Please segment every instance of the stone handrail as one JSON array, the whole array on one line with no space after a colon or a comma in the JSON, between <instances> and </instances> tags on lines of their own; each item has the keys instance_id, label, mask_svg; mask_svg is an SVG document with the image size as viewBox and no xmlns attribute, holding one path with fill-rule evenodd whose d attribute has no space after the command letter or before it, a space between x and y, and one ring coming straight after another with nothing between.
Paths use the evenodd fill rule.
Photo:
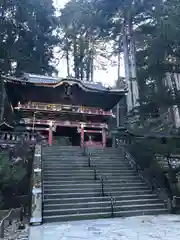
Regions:
<instances>
[{"instance_id":1,"label":"stone handrail","mask_svg":"<svg viewBox=\"0 0 180 240\"><path fill-rule=\"evenodd\" d=\"M13 132L9 132L3 131L4 132L0 132L0 141L3 142L3 141L8 142L20 142L21 140L25 141L29 141L34 142L36 141L36 134L27 132L28 133L24 132L26 133Z\"/></svg>"},{"instance_id":2,"label":"stone handrail","mask_svg":"<svg viewBox=\"0 0 180 240\"><path fill-rule=\"evenodd\" d=\"M33 224L41 224L42 222L42 193L43 195L42 188L42 171L41 160L42 152L41 154L42 149L41 148L41 144L36 144L35 148L33 165L32 178L31 194L31 198L30 221L29 223L32 225Z\"/></svg>"}]
</instances>

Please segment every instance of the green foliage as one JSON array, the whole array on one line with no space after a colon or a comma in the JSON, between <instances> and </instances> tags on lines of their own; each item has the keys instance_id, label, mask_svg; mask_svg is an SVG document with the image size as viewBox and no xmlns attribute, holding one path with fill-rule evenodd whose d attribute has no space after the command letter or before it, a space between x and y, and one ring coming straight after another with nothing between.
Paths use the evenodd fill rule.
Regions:
<instances>
[{"instance_id":1,"label":"green foliage","mask_svg":"<svg viewBox=\"0 0 180 240\"><path fill-rule=\"evenodd\" d=\"M0 158L0 194L1 198L0 200L0 204L3 209L14 208L20 207L23 203L23 207L24 206L28 204L28 198L29 192L31 188L31 182L33 153L33 149L28 149L30 148L23 147L27 149L23 153L21 152L23 156L21 156L25 161L19 159L17 162L14 158L14 161L10 160L9 155L9 151L5 150L1 153Z\"/></svg>"},{"instance_id":2,"label":"green foliage","mask_svg":"<svg viewBox=\"0 0 180 240\"><path fill-rule=\"evenodd\" d=\"M22 163L12 164L9 159L9 156L7 155L1 155L0 158L0 169L1 189L12 185L16 185L18 183L23 179L26 174L26 170Z\"/></svg>"},{"instance_id":3,"label":"green foliage","mask_svg":"<svg viewBox=\"0 0 180 240\"><path fill-rule=\"evenodd\" d=\"M0 38L0 71L3 73L8 73L12 72L19 76L23 72L31 72L35 73L44 74L48 73L50 74L55 70L51 65L51 61L53 57L53 47L57 44L58 38L55 32L58 26L58 20L55 16L55 10L52 3L52 0L44 0L40 1L32 0L8 0L4 1L4 0L0 2L0 27L1 31Z\"/></svg>"},{"instance_id":4,"label":"green foliage","mask_svg":"<svg viewBox=\"0 0 180 240\"><path fill-rule=\"evenodd\" d=\"M179 94L176 90L176 100L172 96L172 92L168 87L164 86L164 81L167 72L179 72L180 52L180 2L177 0L126 0L113 0L113 2L109 0L92 0L88 1L82 0L76 0L68 3L62 11L61 16L61 22L66 41L64 42L65 49L72 53L74 57L74 64L75 74L78 78L82 74L81 67L89 71L89 67L87 64L86 57L89 56L88 49L90 43L92 43L92 39L96 41L102 41L102 39L113 43L112 55L125 51L119 41L122 37L123 33L123 26L130 27L132 24L132 30L128 40L128 46L131 38L135 41L137 72L137 77L140 94L140 104L139 113L143 118L156 117L160 114L161 110L169 107L179 101ZM92 55L97 55L94 50Z\"/></svg>"},{"instance_id":5,"label":"green foliage","mask_svg":"<svg viewBox=\"0 0 180 240\"><path fill-rule=\"evenodd\" d=\"M101 31L103 31L102 22L106 23L106 20L102 21L103 19L99 13L95 1L91 1L79 0L75 1L71 0L73 1L69 1L61 11L60 15L61 37L60 45L59 45L62 52L62 57L66 57L67 69L67 75L71 74L70 73L70 57L74 58L73 59L73 71L76 78L85 79L88 81L93 81L94 75L94 71L99 65L101 69L104 69L103 61L99 61L98 56L102 59L108 59L106 46L105 45L107 41L105 38L102 39ZM100 24L99 26L96 24Z\"/></svg>"}]
</instances>

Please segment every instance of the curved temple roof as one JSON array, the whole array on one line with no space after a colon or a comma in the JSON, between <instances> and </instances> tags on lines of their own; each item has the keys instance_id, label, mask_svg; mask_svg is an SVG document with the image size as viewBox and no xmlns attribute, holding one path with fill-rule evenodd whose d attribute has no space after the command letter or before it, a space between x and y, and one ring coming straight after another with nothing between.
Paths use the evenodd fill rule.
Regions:
<instances>
[{"instance_id":1,"label":"curved temple roof","mask_svg":"<svg viewBox=\"0 0 180 240\"><path fill-rule=\"evenodd\" d=\"M91 82L83 81L73 78L56 78L38 75L30 74L25 73L23 78L18 78L6 76L2 76L5 82L6 89L9 99L14 107L18 102L26 102L30 101L34 102L61 103L67 104L80 105L92 107L100 107L107 110L113 108L125 94L127 91L127 87L124 83L121 89L116 89L108 88L102 85L102 83L95 83ZM72 95L70 99L64 99L64 90L66 85L70 86Z\"/></svg>"},{"instance_id":2,"label":"curved temple roof","mask_svg":"<svg viewBox=\"0 0 180 240\"><path fill-rule=\"evenodd\" d=\"M78 79L74 78L61 78L45 76L41 75L38 75L26 73L25 72L23 80L24 79L29 82L32 83L39 85L39 84L42 85L46 86L49 85L54 87L54 88L59 86L65 82L65 81L69 83L70 84L77 84L82 86L83 87L89 89L87 90L105 91L114 91L121 92L127 91L127 86L126 84L122 84L122 88L118 89L112 89L111 87L107 87L105 86L100 82L94 82L82 81Z\"/></svg>"}]
</instances>

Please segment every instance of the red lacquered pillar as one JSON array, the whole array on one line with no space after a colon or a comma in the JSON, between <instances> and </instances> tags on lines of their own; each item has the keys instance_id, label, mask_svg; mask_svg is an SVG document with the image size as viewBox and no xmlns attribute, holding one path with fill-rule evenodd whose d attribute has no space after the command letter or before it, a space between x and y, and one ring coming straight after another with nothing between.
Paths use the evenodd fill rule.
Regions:
<instances>
[{"instance_id":1,"label":"red lacquered pillar","mask_svg":"<svg viewBox=\"0 0 180 240\"><path fill-rule=\"evenodd\" d=\"M51 147L53 140L53 135L52 124L50 124L49 127L48 141L48 143Z\"/></svg>"},{"instance_id":2,"label":"red lacquered pillar","mask_svg":"<svg viewBox=\"0 0 180 240\"><path fill-rule=\"evenodd\" d=\"M81 125L81 147L85 146L84 145L84 127L85 126Z\"/></svg>"},{"instance_id":3,"label":"red lacquered pillar","mask_svg":"<svg viewBox=\"0 0 180 240\"><path fill-rule=\"evenodd\" d=\"M102 131L102 144L104 148L106 147L106 143L107 139L105 138L107 138L106 134L106 130L104 128Z\"/></svg>"}]
</instances>

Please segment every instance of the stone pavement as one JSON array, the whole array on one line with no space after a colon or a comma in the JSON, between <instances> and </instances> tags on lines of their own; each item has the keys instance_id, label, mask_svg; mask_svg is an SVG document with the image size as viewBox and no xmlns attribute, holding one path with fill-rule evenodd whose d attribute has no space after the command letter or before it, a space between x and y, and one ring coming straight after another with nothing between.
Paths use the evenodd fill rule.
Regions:
<instances>
[{"instance_id":1,"label":"stone pavement","mask_svg":"<svg viewBox=\"0 0 180 240\"><path fill-rule=\"evenodd\" d=\"M126 218L105 219L99 220L91 220L85 221L69 222L50 224L46 224L39 226L30 227L30 231L29 240L36 240L34 239L43 240L101 240L165 240L180 239L180 216L172 215L164 215L160 216L146 216Z\"/></svg>"}]
</instances>

